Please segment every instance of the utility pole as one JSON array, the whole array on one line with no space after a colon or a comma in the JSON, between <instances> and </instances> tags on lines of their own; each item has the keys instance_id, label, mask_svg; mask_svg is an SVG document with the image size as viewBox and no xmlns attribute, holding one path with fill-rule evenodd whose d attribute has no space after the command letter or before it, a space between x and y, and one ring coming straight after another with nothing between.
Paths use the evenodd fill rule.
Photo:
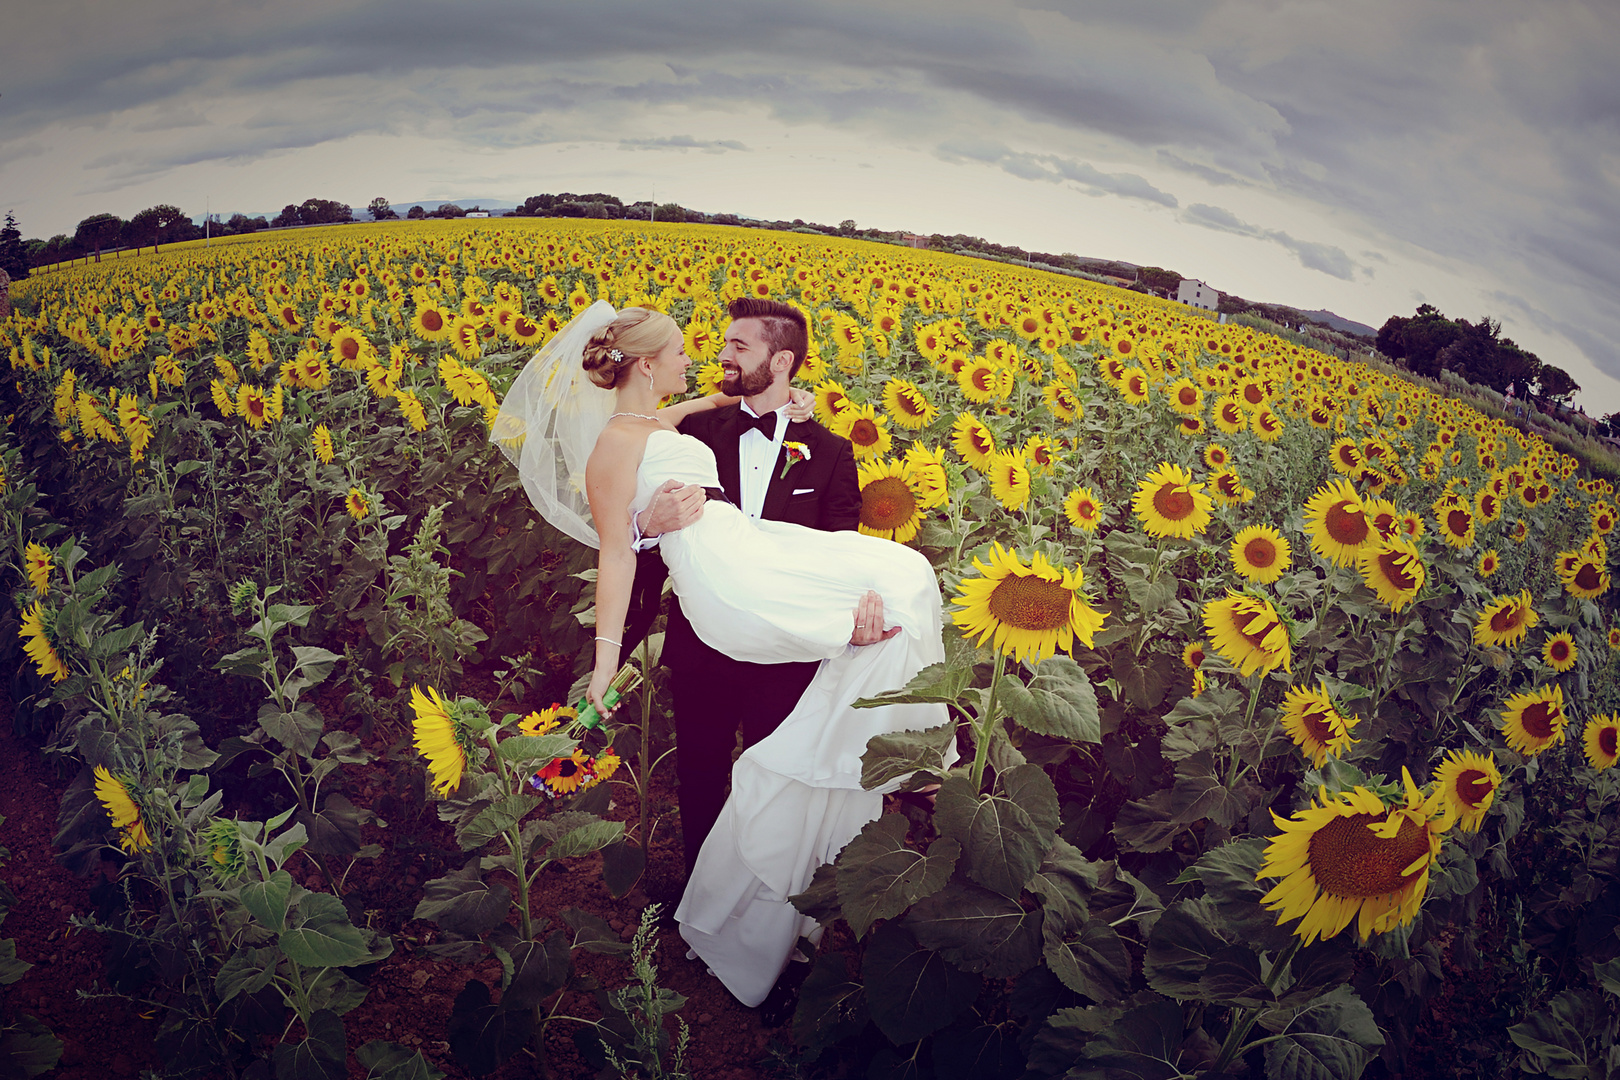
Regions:
<instances>
[{"instance_id":1,"label":"utility pole","mask_svg":"<svg viewBox=\"0 0 1620 1080\"><path fill-rule=\"evenodd\" d=\"M652 196L650 206L650 214L649 219L650 223L655 222L656 214L656 190L654 186L652 190Z\"/></svg>"},{"instance_id":2,"label":"utility pole","mask_svg":"<svg viewBox=\"0 0 1620 1080\"><path fill-rule=\"evenodd\" d=\"M211 196L209 196L205 202L205 247L211 247Z\"/></svg>"}]
</instances>

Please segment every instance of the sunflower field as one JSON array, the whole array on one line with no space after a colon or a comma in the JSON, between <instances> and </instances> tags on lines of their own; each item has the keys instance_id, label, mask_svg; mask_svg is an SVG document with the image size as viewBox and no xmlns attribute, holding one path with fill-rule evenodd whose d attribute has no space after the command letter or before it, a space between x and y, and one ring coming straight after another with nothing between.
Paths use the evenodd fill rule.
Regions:
<instances>
[{"instance_id":1,"label":"sunflower field","mask_svg":"<svg viewBox=\"0 0 1620 1080\"><path fill-rule=\"evenodd\" d=\"M879 700L946 702L950 724L872 741L864 780L941 784L931 813L909 804L874 821L793 902L830 927L802 989L782 1075L958 1078L1610 1074L1620 1068L1620 647L1607 542L1619 512L1611 482L1529 432L1405 379L1373 358L1342 360L1184 307L1077 278L937 253L723 227L519 219L321 227L47 273L19 285L0 342L12 368L0 407L16 726L73 776L57 815L59 858L84 874L113 864L114 897L80 923L110 941L107 986L155 1010L167 1076L485 1076L569 1039L593 1075L675 1076L699 1042L649 961L656 925L639 889L659 812L651 776L672 748L654 639L620 689L635 701L612 730L586 729L569 708L588 662L594 555L539 522L489 434L500 397L535 348L596 299L663 309L683 327L699 393L717 387L726 302L747 294L795 302L811 319L812 349L799 374L824 425L853 443L861 476L861 530L918 548L934 562L948 608L947 660ZM445 1021L444 1053L380 1038L354 1046L346 1023L404 944L475 970ZM638 934L547 894L563 865L598 873ZM404 907L369 907L366 864L407 881ZM953 739L961 764L938 770Z\"/></svg>"}]
</instances>

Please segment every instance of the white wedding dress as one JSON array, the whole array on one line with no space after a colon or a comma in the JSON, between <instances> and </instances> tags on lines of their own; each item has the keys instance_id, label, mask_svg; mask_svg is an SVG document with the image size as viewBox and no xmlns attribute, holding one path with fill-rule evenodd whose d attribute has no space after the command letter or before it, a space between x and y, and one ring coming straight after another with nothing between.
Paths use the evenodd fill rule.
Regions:
<instances>
[{"instance_id":1,"label":"white wedding dress","mask_svg":"<svg viewBox=\"0 0 1620 1080\"><path fill-rule=\"evenodd\" d=\"M723 654L757 663L821 660L822 665L794 710L771 735L746 751L733 768L731 794L701 850L676 915L682 936L739 1001L753 1007L766 997L801 933L817 939L820 929L786 900L807 888L817 866L832 859L881 809L882 791L861 788L861 757L873 735L936 726L948 719L945 705L915 704L853 710L852 701L902 686L923 667L943 660L940 593L934 570L923 555L900 544L851 531L825 532L781 522L750 519L729 503L711 499L695 524L662 537L659 545L682 609L700 639ZM637 477L636 508L644 507L664 480L719 487L713 451L696 439L663 428L650 433ZM882 595L887 623L903 632L874 646L851 647L852 610L869 588Z\"/></svg>"}]
</instances>

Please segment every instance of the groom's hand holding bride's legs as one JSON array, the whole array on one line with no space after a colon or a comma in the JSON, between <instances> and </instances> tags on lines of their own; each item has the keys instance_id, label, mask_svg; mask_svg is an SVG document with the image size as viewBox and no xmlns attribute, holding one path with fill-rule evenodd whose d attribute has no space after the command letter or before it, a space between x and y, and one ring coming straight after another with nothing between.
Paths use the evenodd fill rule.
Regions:
<instances>
[{"instance_id":1,"label":"groom's hand holding bride's legs","mask_svg":"<svg viewBox=\"0 0 1620 1080\"><path fill-rule=\"evenodd\" d=\"M881 596L876 591L868 590L854 608L854 628L850 641L850 645L861 646L875 644L893 637L901 631L901 627L884 628L884 608Z\"/></svg>"},{"instance_id":2,"label":"groom's hand holding bride's legs","mask_svg":"<svg viewBox=\"0 0 1620 1080\"><path fill-rule=\"evenodd\" d=\"M687 527L701 518L707 497L704 487L693 484L684 485L673 479L664 482L649 502L648 506L636 515L642 538L651 538Z\"/></svg>"}]
</instances>

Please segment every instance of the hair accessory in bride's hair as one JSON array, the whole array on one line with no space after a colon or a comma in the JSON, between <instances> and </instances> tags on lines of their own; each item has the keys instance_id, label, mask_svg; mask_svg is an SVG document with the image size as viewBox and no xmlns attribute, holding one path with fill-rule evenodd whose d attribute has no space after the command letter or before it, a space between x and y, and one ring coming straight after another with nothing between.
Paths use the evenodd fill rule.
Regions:
<instances>
[{"instance_id":1,"label":"hair accessory in bride's hair","mask_svg":"<svg viewBox=\"0 0 1620 1080\"><path fill-rule=\"evenodd\" d=\"M625 358L624 353L616 348L608 350L608 355L615 364L622 363Z\"/></svg>"}]
</instances>

